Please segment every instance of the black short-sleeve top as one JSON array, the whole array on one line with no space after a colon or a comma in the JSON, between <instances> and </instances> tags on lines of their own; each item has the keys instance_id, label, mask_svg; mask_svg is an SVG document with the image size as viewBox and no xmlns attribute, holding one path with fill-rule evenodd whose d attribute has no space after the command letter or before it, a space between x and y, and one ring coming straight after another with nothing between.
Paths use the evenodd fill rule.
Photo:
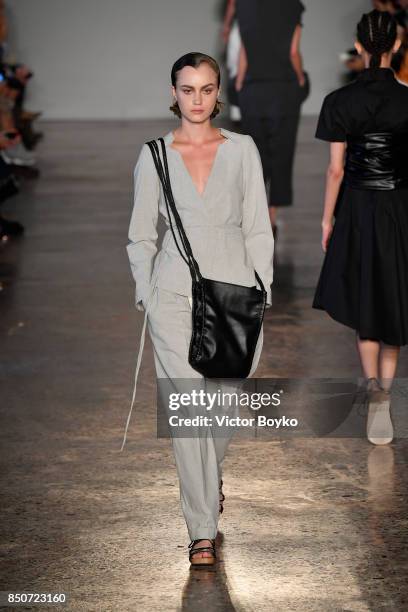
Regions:
<instances>
[{"instance_id":1,"label":"black short-sleeve top","mask_svg":"<svg viewBox=\"0 0 408 612\"><path fill-rule=\"evenodd\" d=\"M302 25L302 13L306 9L300 0L245 0L236 0L236 12L241 38L247 54L248 66L246 76L246 81L262 81L266 80L281 81L296 81L297 77L290 60L290 47L296 25Z\"/></svg>"},{"instance_id":2,"label":"black short-sleeve top","mask_svg":"<svg viewBox=\"0 0 408 612\"><path fill-rule=\"evenodd\" d=\"M372 132L408 132L408 87L398 82L392 68L378 68L374 70L368 69L363 70L354 81L332 92L325 97L319 116L315 137L330 142L345 142L350 137L355 137Z\"/></svg>"}]
</instances>

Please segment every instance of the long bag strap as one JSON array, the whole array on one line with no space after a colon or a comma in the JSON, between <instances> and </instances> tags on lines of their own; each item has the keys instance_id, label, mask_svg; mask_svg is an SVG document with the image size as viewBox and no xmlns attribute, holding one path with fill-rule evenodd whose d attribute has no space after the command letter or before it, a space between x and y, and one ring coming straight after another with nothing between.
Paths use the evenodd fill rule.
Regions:
<instances>
[{"instance_id":1,"label":"long bag strap","mask_svg":"<svg viewBox=\"0 0 408 612\"><path fill-rule=\"evenodd\" d=\"M173 195L171 189L170 179L168 173L165 172L159 153L157 142L154 140L147 143L151 151L153 158L163 189L168 214L169 212L169 204L174 216L174 209L175 207ZM185 236L184 227L180 235L183 245L184 250L189 258L191 248ZM178 242L175 236L171 220L171 215L169 215L169 219L175 241L181 256L189 266L189 260L184 255L178 245ZM178 226L179 234L180 232L179 228Z\"/></svg>"},{"instance_id":2,"label":"long bag strap","mask_svg":"<svg viewBox=\"0 0 408 612\"><path fill-rule=\"evenodd\" d=\"M179 233L181 237L183 244L187 254L191 260L195 262L198 268L198 264L195 261L189 241L186 234L180 217L175 204L174 198L171 187L170 176L168 166L167 156L165 144L163 138L158 138L161 146L164 163L164 174L166 181L169 200Z\"/></svg>"},{"instance_id":3,"label":"long bag strap","mask_svg":"<svg viewBox=\"0 0 408 612\"><path fill-rule=\"evenodd\" d=\"M164 169L160 156L158 146L156 141L151 141L147 143L151 151L152 155L162 186L171 229L176 246L181 256L189 267L193 282L202 278L198 264L193 255L191 247L183 226L175 204L171 188L164 140L160 138L164 163ZM173 227L172 217L170 210L173 214L174 219L180 238L184 250L184 254L181 249Z\"/></svg>"}]
</instances>

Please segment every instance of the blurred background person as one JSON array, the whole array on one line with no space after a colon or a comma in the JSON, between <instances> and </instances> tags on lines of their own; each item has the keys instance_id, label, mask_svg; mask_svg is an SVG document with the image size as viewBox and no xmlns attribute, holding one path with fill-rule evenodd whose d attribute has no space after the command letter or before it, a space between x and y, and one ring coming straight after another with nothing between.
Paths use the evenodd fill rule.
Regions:
<instances>
[{"instance_id":1,"label":"blurred background person","mask_svg":"<svg viewBox=\"0 0 408 612\"><path fill-rule=\"evenodd\" d=\"M34 73L26 64L10 62L7 40L9 31L4 1L0 0L0 207L19 193L21 188L21 183L19 179L37 179L39 174L33 150L42 137L42 133L33 130L33 122L41 113L32 112L25 110L24 105L26 88ZM3 242L24 233L24 226L17 221L9 219L0 214L0 238Z\"/></svg>"},{"instance_id":2,"label":"blurred background person","mask_svg":"<svg viewBox=\"0 0 408 612\"><path fill-rule=\"evenodd\" d=\"M277 235L277 208L291 206L293 201L292 177L294 156L301 104L308 92L308 79L304 72L300 47L302 24L301 18L305 7L299 0L288 0L284 3L273 0L261 0L257 2L250 0L236 0L236 10L242 42L241 46L236 86L239 96L243 132L252 136L259 150L261 156L268 196L269 215L275 239Z\"/></svg>"},{"instance_id":3,"label":"blurred background person","mask_svg":"<svg viewBox=\"0 0 408 612\"><path fill-rule=\"evenodd\" d=\"M18 182L9 165L0 157L0 208L5 201L14 196L20 191ZM12 237L21 235L24 231L24 226L19 222L4 217L3 214L0 214L0 239L4 241ZM21 136L15 131L2 131L0 134L0 152L1 154L21 141Z\"/></svg>"},{"instance_id":4,"label":"blurred background person","mask_svg":"<svg viewBox=\"0 0 408 612\"><path fill-rule=\"evenodd\" d=\"M222 36L223 41L226 46L226 66L228 74L227 91L227 97L229 104L229 114L232 122L239 123L241 119L241 112L239 106L238 92L236 92L235 83L238 71L239 60L241 45L241 40L238 22L236 18L236 13L235 0L228 0L226 4L224 17L223 21Z\"/></svg>"},{"instance_id":5,"label":"blurred background person","mask_svg":"<svg viewBox=\"0 0 408 612\"><path fill-rule=\"evenodd\" d=\"M350 49L345 52L340 54L339 58L341 62L343 62L347 70L344 74L342 80L343 84L353 81L358 75L365 67L364 62L361 56L357 53L356 49Z\"/></svg>"}]
</instances>

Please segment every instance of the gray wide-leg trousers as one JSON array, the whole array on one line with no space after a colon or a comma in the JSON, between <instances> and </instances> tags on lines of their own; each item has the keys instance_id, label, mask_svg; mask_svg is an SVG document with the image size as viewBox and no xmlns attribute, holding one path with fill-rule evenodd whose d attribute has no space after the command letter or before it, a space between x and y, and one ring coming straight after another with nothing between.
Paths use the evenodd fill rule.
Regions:
<instances>
[{"instance_id":1,"label":"gray wide-leg trousers","mask_svg":"<svg viewBox=\"0 0 408 612\"><path fill-rule=\"evenodd\" d=\"M223 464L228 445L233 434L231 426L223 436L193 437L186 438L171 436L179 482L181 507L187 526L190 540L216 538L219 515L219 486L222 476ZM157 379L205 379L188 363L188 354L191 335L191 307L187 296L175 293L155 286L148 314L148 327L154 350L154 355ZM256 348L250 377L254 373L258 364L263 344L263 327Z\"/></svg>"}]
</instances>

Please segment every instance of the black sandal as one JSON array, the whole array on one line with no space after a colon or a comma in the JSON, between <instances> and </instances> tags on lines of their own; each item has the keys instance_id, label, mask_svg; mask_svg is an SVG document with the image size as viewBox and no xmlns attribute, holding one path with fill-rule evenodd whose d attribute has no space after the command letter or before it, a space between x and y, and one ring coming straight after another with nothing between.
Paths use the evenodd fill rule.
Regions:
<instances>
[{"instance_id":1,"label":"black sandal","mask_svg":"<svg viewBox=\"0 0 408 612\"><path fill-rule=\"evenodd\" d=\"M200 539L192 540L188 546L190 548L189 555L189 560L191 565L198 566L203 566L212 565L216 562L215 539L206 538ZM193 548L196 543L207 540L211 542L212 546L209 546ZM212 556L206 557L202 557L195 559L192 557L197 553L201 553L204 552L210 552Z\"/></svg>"},{"instance_id":2,"label":"black sandal","mask_svg":"<svg viewBox=\"0 0 408 612\"><path fill-rule=\"evenodd\" d=\"M223 504L222 502L225 501L225 496L222 491L223 482L222 478L221 480L219 490L220 497L219 502L219 512L221 515L224 509Z\"/></svg>"}]
</instances>

